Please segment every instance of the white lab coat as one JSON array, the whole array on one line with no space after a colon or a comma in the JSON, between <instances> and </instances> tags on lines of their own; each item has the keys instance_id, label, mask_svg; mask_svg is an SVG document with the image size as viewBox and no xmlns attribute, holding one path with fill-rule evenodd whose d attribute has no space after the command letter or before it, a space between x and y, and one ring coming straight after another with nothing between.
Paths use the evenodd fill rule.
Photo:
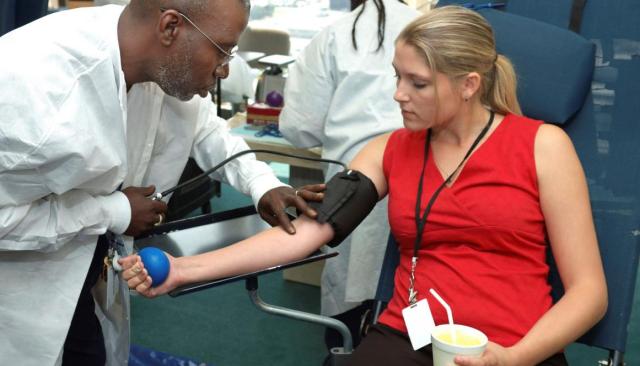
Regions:
<instances>
[{"instance_id":1,"label":"white lab coat","mask_svg":"<svg viewBox=\"0 0 640 366\"><path fill-rule=\"evenodd\" d=\"M43 366L60 364L63 346L70 323L99 235L107 230L123 233L129 224L131 212L127 198L117 190L119 186L155 184L159 192L176 184L190 155L205 169L247 147L243 140L229 135L225 121L215 117L215 109L210 100L197 97L186 103L165 95L155 83L134 84L127 95L118 46L117 25L122 6L106 6L59 12L41 19L0 38L0 168L0 341L0 365ZM129 310L127 285L121 282L119 298L109 311L95 310L103 326L108 365L124 365L128 362ZM258 201L265 191L281 185L269 167L252 156L245 156L229 164L217 176ZM99 304L105 290L95 286L94 294Z\"/></svg>"},{"instance_id":2,"label":"white lab coat","mask_svg":"<svg viewBox=\"0 0 640 366\"><path fill-rule=\"evenodd\" d=\"M322 31L316 36L289 68L289 74L285 87L285 106L279 118L280 130L288 141L299 147L322 146L322 157L340 160L348 164L361 148L373 137L402 127L402 119L398 105L393 99L395 88L394 72L392 64L395 40L402 28L421 13L394 0L384 0L386 11L386 28L383 46L377 53L377 10L373 3L366 3L366 7L357 24L356 34L358 50L353 49L351 37L352 24L360 7ZM326 315L336 315L357 306L361 301L374 297L389 230L386 209L386 200L379 203L368 217L337 249L340 255L327 261L322 276L322 313ZM340 170L340 166L330 165L325 175L327 180Z\"/></svg>"}]
</instances>

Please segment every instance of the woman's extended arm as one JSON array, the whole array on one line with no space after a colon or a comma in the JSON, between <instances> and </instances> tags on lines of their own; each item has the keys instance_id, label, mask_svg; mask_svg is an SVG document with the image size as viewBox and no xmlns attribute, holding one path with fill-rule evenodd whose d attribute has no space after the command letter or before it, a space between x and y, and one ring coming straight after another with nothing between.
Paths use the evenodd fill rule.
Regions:
<instances>
[{"instance_id":1,"label":"woman's extended arm","mask_svg":"<svg viewBox=\"0 0 640 366\"><path fill-rule=\"evenodd\" d=\"M151 279L144 271L136 275L134 266L131 270L123 270L123 279L128 280L129 288L134 288L144 296L153 297L169 292L175 288L186 284L226 277L259 270L305 257L316 250L333 237L333 230L329 224L320 224L304 215L293 221L297 232L293 235L287 234L281 227L275 227L264 231L237 243L220 249L193 256L170 258L171 266L168 278L162 285L154 288L150 287ZM123 268L127 268L130 264L123 264Z\"/></svg>"},{"instance_id":2,"label":"woman's extended arm","mask_svg":"<svg viewBox=\"0 0 640 366\"><path fill-rule=\"evenodd\" d=\"M297 232L293 235L288 234L278 227L271 228L251 237L221 249L193 256L174 258L170 257L171 267L169 275L165 283L155 288L151 288L151 279L137 256L131 256L120 260L124 270L122 274L129 286L145 296L152 297L166 293L179 286L191 283L215 279L255 271L306 257L333 238L334 233L330 224L321 224L314 220L301 216L293 222ZM382 157L388 134L372 141L364 147L351 164L352 169L358 170L373 181L380 197L386 195L386 183L382 170Z\"/></svg>"},{"instance_id":3,"label":"woman's extended arm","mask_svg":"<svg viewBox=\"0 0 640 366\"><path fill-rule=\"evenodd\" d=\"M541 206L544 216L551 247L565 291L564 295L546 314L541 317L521 341L509 348L503 348L494 344L488 348L483 357L475 360L466 359L458 365L534 365L560 351L587 331L603 317L607 307L607 289L593 222L586 180L580 162L569 138L560 128L550 125L542 125L536 137L535 146L535 157Z\"/></svg>"}]
</instances>

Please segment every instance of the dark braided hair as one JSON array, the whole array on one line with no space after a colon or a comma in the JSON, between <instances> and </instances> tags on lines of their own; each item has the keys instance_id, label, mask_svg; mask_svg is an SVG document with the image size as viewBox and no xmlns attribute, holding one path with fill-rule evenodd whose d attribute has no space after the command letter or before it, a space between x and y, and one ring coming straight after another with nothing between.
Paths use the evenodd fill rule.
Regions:
<instances>
[{"instance_id":1,"label":"dark braided hair","mask_svg":"<svg viewBox=\"0 0 640 366\"><path fill-rule=\"evenodd\" d=\"M382 0L372 0L377 9L378 13L378 46L376 49L377 52L382 46L384 41L384 37L386 21L386 15L385 8L384 4ZM351 5L352 10L356 8L358 5L363 4L355 19L353 25L351 34L352 38L352 43L355 50L359 49L357 48L356 34L356 25L365 8L367 4L367 0L352 0ZM402 3L407 4L402 0L397 0Z\"/></svg>"}]
</instances>

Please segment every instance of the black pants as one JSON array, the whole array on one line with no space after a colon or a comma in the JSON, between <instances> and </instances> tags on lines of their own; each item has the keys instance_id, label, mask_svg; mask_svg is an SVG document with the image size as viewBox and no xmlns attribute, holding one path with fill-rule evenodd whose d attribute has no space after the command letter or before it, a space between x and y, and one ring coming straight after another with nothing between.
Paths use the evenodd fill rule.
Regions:
<instances>
[{"instance_id":1,"label":"black pants","mask_svg":"<svg viewBox=\"0 0 640 366\"><path fill-rule=\"evenodd\" d=\"M348 327L353 339L353 346L356 347L360 343L361 337L361 327L363 322L363 318L372 310L373 302L370 300L362 302L362 304L355 308L343 313L331 317L344 323ZM331 328L326 328L324 337L325 339L325 344L328 350L335 347L343 347L343 338L339 332Z\"/></svg>"},{"instance_id":2,"label":"black pants","mask_svg":"<svg viewBox=\"0 0 640 366\"><path fill-rule=\"evenodd\" d=\"M431 345L422 348L417 351L414 351L407 335L392 328L379 324L371 327L367 335L362 341L360 345L350 357L346 365L353 366L358 366L362 365L371 366L401 365L432 366L433 364ZM538 364L538 366L568 366L567 361L563 353L559 353Z\"/></svg>"},{"instance_id":3,"label":"black pants","mask_svg":"<svg viewBox=\"0 0 640 366\"><path fill-rule=\"evenodd\" d=\"M99 277L103 267L103 260L107 252L108 246L107 240L104 236L100 236L97 244L91 264L80 295L64 345L62 366L104 366L106 361L106 354L103 336L100 324L95 314L95 305L91 290L95 284Z\"/></svg>"},{"instance_id":4,"label":"black pants","mask_svg":"<svg viewBox=\"0 0 640 366\"><path fill-rule=\"evenodd\" d=\"M338 320L347 326L352 337L353 345L354 348L358 346L362 338L362 329L363 323L369 324L370 320L369 318L372 314L373 304L373 300L367 300L357 307L346 312L331 317ZM331 355L330 350L335 347L343 347L344 343L342 335L337 331L331 328L326 328L324 336L325 343L328 353L323 363L324 366L331 364Z\"/></svg>"}]
</instances>

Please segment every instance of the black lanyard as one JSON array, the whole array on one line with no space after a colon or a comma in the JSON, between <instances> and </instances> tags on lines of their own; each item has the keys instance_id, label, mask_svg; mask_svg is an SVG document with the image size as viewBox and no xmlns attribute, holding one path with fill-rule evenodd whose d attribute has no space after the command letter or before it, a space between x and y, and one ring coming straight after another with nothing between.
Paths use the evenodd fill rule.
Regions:
<instances>
[{"instance_id":1,"label":"black lanyard","mask_svg":"<svg viewBox=\"0 0 640 366\"><path fill-rule=\"evenodd\" d=\"M424 147L424 158L418 188L415 211L415 219L417 234L414 243L414 247L411 272L409 300L411 304L415 303L417 292L414 291L415 273L415 268L417 263L418 251L421 245L424 230L427 218L435 201L445 186L449 183L489 130L494 120L494 112L490 110L490 116L488 121L467 152L462 160L456 168L435 191L428 203L422 215L420 215L420 210L425 169L427 164L428 154L431 138L431 129L428 130Z\"/></svg>"}]
</instances>

